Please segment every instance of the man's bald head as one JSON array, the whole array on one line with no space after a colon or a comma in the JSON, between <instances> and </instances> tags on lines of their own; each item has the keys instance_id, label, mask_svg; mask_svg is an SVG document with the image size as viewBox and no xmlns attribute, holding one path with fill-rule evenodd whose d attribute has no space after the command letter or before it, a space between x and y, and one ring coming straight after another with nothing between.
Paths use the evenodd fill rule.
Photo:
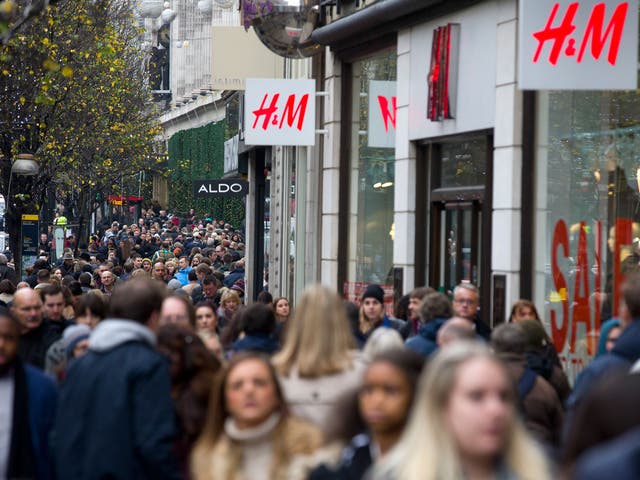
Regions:
<instances>
[{"instance_id":1,"label":"man's bald head","mask_svg":"<svg viewBox=\"0 0 640 480\"><path fill-rule=\"evenodd\" d=\"M475 332L473 324L466 319L461 317L452 317L442 325L437 334L437 342L439 347L444 347L459 340L473 340L475 337Z\"/></svg>"},{"instance_id":2,"label":"man's bald head","mask_svg":"<svg viewBox=\"0 0 640 480\"><path fill-rule=\"evenodd\" d=\"M11 311L19 321L23 327L23 331L28 331L39 327L42 322L42 301L40 295L32 289L23 288L15 292L12 304Z\"/></svg>"}]
</instances>

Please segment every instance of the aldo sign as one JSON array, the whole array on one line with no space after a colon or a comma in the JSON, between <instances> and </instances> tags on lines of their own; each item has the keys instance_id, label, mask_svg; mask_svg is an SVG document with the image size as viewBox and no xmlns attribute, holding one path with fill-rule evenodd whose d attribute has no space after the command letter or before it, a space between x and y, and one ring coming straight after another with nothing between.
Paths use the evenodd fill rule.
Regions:
<instances>
[{"instance_id":1,"label":"aldo sign","mask_svg":"<svg viewBox=\"0 0 640 480\"><path fill-rule=\"evenodd\" d=\"M197 198L224 197L245 196L248 194L248 182L241 179L218 179L214 180L198 180L194 181L194 196Z\"/></svg>"},{"instance_id":2,"label":"aldo sign","mask_svg":"<svg viewBox=\"0 0 640 480\"><path fill-rule=\"evenodd\" d=\"M581 1L555 0L520 0L519 81L520 89L569 89L614 90L637 89L638 44L638 0L585 0Z\"/></svg>"}]
</instances>

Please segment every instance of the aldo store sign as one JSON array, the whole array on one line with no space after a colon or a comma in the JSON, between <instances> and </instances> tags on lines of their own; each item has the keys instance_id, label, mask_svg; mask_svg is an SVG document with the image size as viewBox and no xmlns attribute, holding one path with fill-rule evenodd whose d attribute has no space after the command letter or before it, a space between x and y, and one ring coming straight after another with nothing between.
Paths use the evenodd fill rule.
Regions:
<instances>
[{"instance_id":1,"label":"aldo store sign","mask_svg":"<svg viewBox=\"0 0 640 480\"><path fill-rule=\"evenodd\" d=\"M638 64L638 0L588 0L583 1L533 0L519 0L520 29L519 34L519 84L521 89L538 90L558 89L579 90L619 90L636 89Z\"/></svg>"},{"instance_id":2,"label":"aldo store sign","mask_svg":"<svg viewBox=\"0 0 640 480\"><path fill-rule=\"evenodd\" d=\"M215 180L198 180L194 181L194 197L199 198L224 197L235 197L246 196L248 193L248 182L241 179L217 179Z\"/></svg>"},{"instance_id":3,"label":"aldo store sign","mask_svg":"<svg viewBox=\"0 0 640 480\"><path fill-rule=\"evenodd\" d=\"M258 145L309 146L315 144L315 80L286 80L250 78L246 80L246 87L244 101L244 139L246 145Z\"/></svg>"}]
</instances>

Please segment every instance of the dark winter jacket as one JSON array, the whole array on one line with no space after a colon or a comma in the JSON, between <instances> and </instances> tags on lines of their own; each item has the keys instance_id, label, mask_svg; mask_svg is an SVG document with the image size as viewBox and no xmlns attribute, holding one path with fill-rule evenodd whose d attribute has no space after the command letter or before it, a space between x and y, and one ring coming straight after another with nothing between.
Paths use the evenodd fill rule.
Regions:
<instances>
[{"instance_id":1,"label":"dark winter jacket","mask_svg":"<svg viewBox=\"0 0 640 480\"><path fill-rule=\"evenodd\" d=\"M34 478L38 480L46 480L53 479L53 463L49 445L49 437L53 426L57 403L58 393L54 381L36 368L16 358L14 362L13 372L14 378L14 398L12 428L10 434L10 454L8 459L8 478Z\"/></svg>"},{"instance_id":2,"label":"dark winter jacket","mask_svg":"<svg viewBox=\"0 0 640 480\"><path fill-rule=\"evenodd\" d=\"M640 478L640 428L636 428L621 436L588 450L578 460L572 478L576 480L597 480L609 478L619 480L635 480Z\"/></svg>"},{"instance_id":3,"label":"dark winter jacket","mask_svg":"<svg viewBox=\"0 0 640 480\"><path fill-rule=\"evenodd\" d=\"M236 267L236 269L232 272L227 275L224 280L224 286L231 288L237 280L242 279L245 277L245 272L244 268L240 268Z\"/></svg>"},{"instance_id":4,"label":"dark winter jacket","mask_svg":"<svg viewBox=\"0 0 640 480\"><path fill-rule=\"evenodd\" d=\"M171 396L171 387L167 359L155 350L155 335L146 327L130 320L108 319L99 324L90 337L88 354L71 364L61 392L55 427L54 447L58 477L65 480L120 479L168 479L179 478L177 463L171 451L177 433L175 417Z\"/></svg>"},{"instance_id":5,"label":"dark winter jacket","mask_svg":"<svg viewBox=\"0 0 640 480\"><path fill-rule=\"evenodd\" d=\"M412 350L426 358L427 357L437 350L437 334L442 325L447 321L447 318L436 318L420 325L418 331L418 335L412 337L405 341L405 345L408 349Z\"/></svg>"},{"instance_id":6,"label":"dark winter jacket","mask_svg":"<svg viewBox=\"0 0 640 480\"><path fill-rule=\"evenodd\" d=\"M573 392L567 402L567 407L571 409L575 408L597 381L605 375L613 372L619 369L626 370L630 369L634 362L640 358L640 319L634 319L623 331L618 339L614 348L610 353L596 358L581 373L576 380Z\"/></svg>"},{"instance_id":7,"label":"dark winter jacket","mask_svg":"<svg viewBox=\"0 0 640 480\"><path fill-rule=\"evenodd\" d=\"M277 339L267 334L254 334L252 335L248 335L234 342L233 347L234 352L247 351L261 352L269 354L273 354L279 350L280 345Z\"/></svg>"},{"instance_id":8,"label":"dark winter jacket","mask_svg":"<svg viewBox=\"0 0 640 480\"><path fill-rule=\"evenodd\" d=\"M522 407L525 423L529 431L539 440L545 444L557 447L560 443L562 430L563 416L562 405L553 387L541 375L536 375L536 379L531 388L520 401ZM506 365L514 384L518 384L525 370L526 361L523 355L504 353L499 355Z\"/></svg>"},{"instance_id":9,"label":"dark winter jacket","mask_svg":"<svg viewBox=\"0 0 640 480\"><path fill-rule=\"evenodd\" d=\"M357 327L353 333L359 348L363 348L369 337L376 328L392 328L400 333L400 334L404 340L410 332L410 324L402 320L390 317L385 314L381 322L365 334L360 331Z\"/></svg>"},{"instance_id":10,"label":"dark winter jacket","mask_svg":"<svg viewBox=\"0 0 640 480\"><path fill-rule=\"evenodd\" d=\"M45 369L45 360L47 351L52 344L61 338L63 329L56 323L43 320L40 326L21 335L19 343L19 355L22 360L41 369Z\"/></svg>"},{"instance_id":11,"label":"dark winter jacket","mask_svg":"<svg viewBox=\"0 0 640 480\"><path fill-rule=\"evenodd\" d=\"M359 434L353 438L348 446L343 450L339 464L335 469L325 465L320 466L313 470L307 480L357 480L367 478L366 475L374 461L373 448L370 437L366 434Z\"/></svg>"}]
</instances>

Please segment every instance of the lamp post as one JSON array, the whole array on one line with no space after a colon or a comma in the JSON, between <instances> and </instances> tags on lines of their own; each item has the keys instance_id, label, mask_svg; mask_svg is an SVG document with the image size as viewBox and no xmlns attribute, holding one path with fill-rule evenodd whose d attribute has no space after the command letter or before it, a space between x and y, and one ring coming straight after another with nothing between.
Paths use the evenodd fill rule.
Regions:
<instances>
[{"instance_id":1,"label":"lamp post","mask_svg":"<svg viewBox=\"0 0 640 480\"><path fill-rule=\"evenodd\" d=\"M20 226L19 239L16 238L17 232L17 228L13 228L10 232L10 241L16 272L22 275L22 271L23 255L29 257L29 260L37 256L37 250L39 238L38 231L38 217L37 213L30 212L24 213L24 198L20 198L22 204L20 209L15 208L14 202L16 195L11 192L13 182L15 176L17 181L22 177L32 177L37 175L40 170L39 165L32 154L21 153L17 155L13 160L11 167L7 192L6 213L6 218L10 218L14 221L10 223L15 227Z\"/></svg>"}]
</instances>

